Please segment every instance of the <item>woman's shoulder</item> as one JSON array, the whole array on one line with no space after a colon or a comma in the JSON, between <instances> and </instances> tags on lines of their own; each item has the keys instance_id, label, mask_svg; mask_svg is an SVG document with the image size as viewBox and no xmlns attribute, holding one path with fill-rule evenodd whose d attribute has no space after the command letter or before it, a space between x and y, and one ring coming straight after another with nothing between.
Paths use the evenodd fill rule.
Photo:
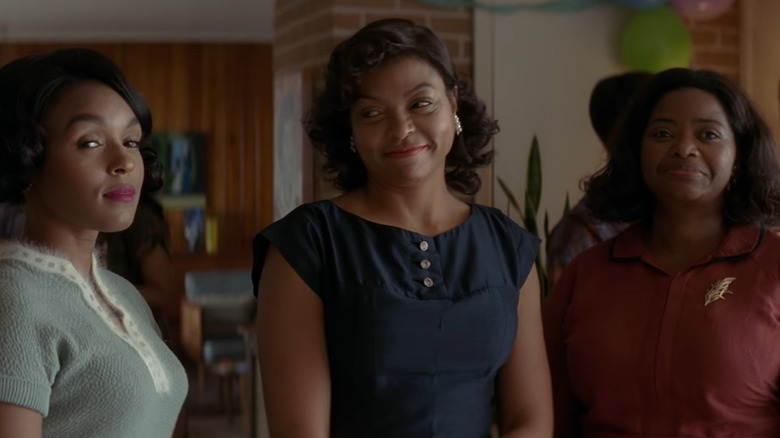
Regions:
<instances>
[{"instance_id":1,"label":"woman's shoulder","mask_svg":"<svg viewBox=\"0 0 780 438\"><path fill-rule=\"evenodd\" d=\"M521 228L519 224L518 224L508 216L500 209L482 204L473 203L471 204L472 214L472 219L476 219L475 223L479 223L484 222L501 224L503 227L512 228L516 227Z\"/></svg>"},{"instance_id":2,"label":"woman's shoulder","mask_svg":"<svg viewBox=\"0 0 780 438\"><path fill-rule=\"evenodd\" d=\"M17 325L20 321L14 318L44 320L55 315L58 308L58 304L67 293L60 282L65 280L53 272L48 272L42 268L51 265L50 271L59 270L62 265L57 263L61 260L42 252L37 252L34 248L14 242L10 243L4 242L0 247L0 320L4 320L3 325L8 324Z\"/></svg>"},{"instance_id":3,"label":"woman's shoulder","mask_svg":"<svg viewBox=\"0 0 780 438\"><path fill-rule=\"evenodd\" d=\"M268 228L284 226L288 226L292 224L310 223L314 224L323 223L333 219L338 215L339 209L329 200L322 200L301 204L273 222Z\"/></svg>"},{"instance_id":4,"label":"woman's shoulder","mask_svg":"<svg viewBox=\"0 0 780 438\"><path fill-rule=\"evenodd\" d=\"M522 226L498 208L488 206L480 204L472 203L472 226L481 227L487 227L495 232L504 233L510 233L524 239L529 239L538 243L540 239Z\"/></svg>"},{"instance_id":5,"label":"woman's shoulder","mask_svg":"<svg viewBox=\"0 0 780 438\"><path fill-rule=\"evenodd\" d=\"M9 240L0 243L0 277L4 280L12 279L16 281L37 281L47 276L41 275L47 272L56 273L66 273L72 266L66 259L56 252L40 247L15 240Z\"/></svg>"},{"instance_id":6,"label":"woman's shoulder","mask_svg":"<svg viewBox=\"0 0 780 438\"><path fill-rule=\"evenodd\" d=\"M776 246L780 246L780 227L773 227L769 228L762 228L763 239L771 245Z\"/></svg>"},{"instance_id":7,"label":"woman's shoulder","mask_svg":"<svg viewBox=\"0 0 780 438\"><path fill-rule=\"evenodd\" d=\"M756 240L754 251L755 257L763 259L772 258L778 262L778 267L780 267L780 228L762 228Z\"/></svg>"},{"instance_id":8,"label":"woman's shoulder","mask_svg":"<svg viewBox=\"0 0 780 438\"><path fill-rule=\"evenodd\" d=\"M472 210L486 216L492 217L505 218L509 217L501 210L497 208L490 206L482 204L476 203L471 203Z\"/></svg>"}]
</instances>

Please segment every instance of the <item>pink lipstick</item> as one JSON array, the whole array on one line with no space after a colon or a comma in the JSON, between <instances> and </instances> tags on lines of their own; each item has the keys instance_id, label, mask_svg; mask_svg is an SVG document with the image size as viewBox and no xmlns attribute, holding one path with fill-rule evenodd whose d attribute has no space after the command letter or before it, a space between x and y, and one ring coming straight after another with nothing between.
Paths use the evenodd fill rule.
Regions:
<instances>
[{"instance_id":1,"label":"pink lipstick","mask_svg":"<svg viewBox=\"0 0 780 438\"><path fill-rule=\"evenodd\" d=\"M132 202L135 198L135 194L136 190L132 186L128 185L124 185L116 188L108 192L104 193L104 197L115 201L124 202Z\"/></svg>"}]
</instances>

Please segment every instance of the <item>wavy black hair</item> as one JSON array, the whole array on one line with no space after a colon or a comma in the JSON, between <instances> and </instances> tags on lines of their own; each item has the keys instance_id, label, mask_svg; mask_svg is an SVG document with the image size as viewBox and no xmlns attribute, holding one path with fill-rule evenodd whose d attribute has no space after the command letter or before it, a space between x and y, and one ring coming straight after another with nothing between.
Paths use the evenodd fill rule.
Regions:
<instances>
[{"instance_id":1,"label":"wavy black hair","mask_svg":"<svg viewBox=\"0 0 780 438\"><path fill-rule=\"evenodd\" d=\"M683 88L694 88L702 90L717 98L725 113L734 136L737 153L732 181L725 195L723 217L727 225L753 223L769 226L777 224L780 211L780 162L778 158L776 141L769 128L744 91L727 77L718 72L680 68L673 68L654 75L610 140L610 157L606 166L585 182L587 204L600 219L612 222L632 222L650 220L655 206L655 197L646 185L642 175L640 157L642 140L652 112L660 100L668 93Z\"/></svg>"},{"instance_id":2,"label":"wavy black hair","mask_svg":"<svg viewBox=\"0 0 780 438\"><path fill-rule=\"evenodd\" d=\"M609 143L609 138L621 115L629 109L634 98L653 75L647 72L629 72L603 78L597 82L592 91L589 102L589 114L592 127L606 148Z\"/></svg>"},{"instance_id":3,"label":"wavy black hair","mask_svg":"<svg viewBox=\"0 0 780 438\"><path fill-rule=\"evenodd\" d=\"M152 128L151 113L142 95L130 85L117 65L107 57L93 50L78 48L68 48L47 53L30 55L11 62L0 69L0 202L24 203L23 191L30 185L32 177L43 165L46 148L46 132L42 124L50 107L66 89L86 81L95 81L106 85L119 94L128 105L139 121L142 132L142 154L145 170L145 175L142 190L155 191L162 187L163 181L162 166L155 151L145 145Z\"/></svg>"},{"instance_id":4,"label":"wavy black hair","mask_svg":"<svg viewBox=\"0 0 780 438\"><path fill-rule=\"evenodd\" d=\"M351 133L350 108L357 99L361 76L393 59L404 57L415 57L423 60L433 66L442 78L447 90L456 96L457 114L460 119L463 131L455 139L451 150L446 159L446 180L449 187L464 194L474 194L482 184L475 169L489 164L493 158L493 151L487 146L491 139L499 130L497 122L488 116L484 104L473 93L468 83L458 75L445 45L430 29L407 20L394 18L380 20L366 25L351 37L337 45L331 54L327 67L324 89L315 100L312 108L305 120L305 129L313 146L326 158L325 171L336 174L332 181L341 189L348 192L363 186L367 180L367 170L358 156L349 150Z\"/></svg>"}]
</instances>

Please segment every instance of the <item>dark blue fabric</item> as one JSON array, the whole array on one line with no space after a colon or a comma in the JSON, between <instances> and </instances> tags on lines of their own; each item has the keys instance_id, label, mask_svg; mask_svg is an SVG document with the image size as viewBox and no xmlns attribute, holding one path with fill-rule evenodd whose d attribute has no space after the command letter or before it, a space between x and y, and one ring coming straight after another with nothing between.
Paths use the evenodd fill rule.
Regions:
<instances>
[{"instance_id":1,"label":"dark blue fabric","mask_svg":"<svg viewBox=\"0 0 780 438\"><path fill-rule=\"evenodd\" d=\"M332 382L332 436L359 437L418 437L477 438L488 437L492 415L491 400L497 371L506 360L515 340L518 294L535 260L539 240L496 209L473 204L470 218L460 226L433 238L395 227L370 222L345 211L327 200L301 206L264 230L254 238L253 280L256 288L269 244L274 244L307 285L322 299ZM423 240L429 245L425 252L419 247ZM431 263L427 270L421 264L425 259ZM429 288L425 283L426 277L433 281Z\"/></svg>"}]
</instances>

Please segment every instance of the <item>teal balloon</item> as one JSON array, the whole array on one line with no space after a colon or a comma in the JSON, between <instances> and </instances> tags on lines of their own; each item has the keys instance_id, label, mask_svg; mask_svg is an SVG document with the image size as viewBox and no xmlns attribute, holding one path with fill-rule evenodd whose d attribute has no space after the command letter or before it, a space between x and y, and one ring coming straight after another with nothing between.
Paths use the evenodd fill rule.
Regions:
<instances>
[{"instance_id":1,"label":"teal balloon","mask_svg":"<svg viewBox=\"0 0 780 438\"><path fill-rule=\"evenodd\" d=\"M684 22L676 12L668 6L662 6L654 9L639 11L633 14L624 30L621 46L621 59L624 65L631 70L644 71L655 73L672 67L689 67L692 55L692 44L690 35Z\"/></svg>"}]
</instances>

